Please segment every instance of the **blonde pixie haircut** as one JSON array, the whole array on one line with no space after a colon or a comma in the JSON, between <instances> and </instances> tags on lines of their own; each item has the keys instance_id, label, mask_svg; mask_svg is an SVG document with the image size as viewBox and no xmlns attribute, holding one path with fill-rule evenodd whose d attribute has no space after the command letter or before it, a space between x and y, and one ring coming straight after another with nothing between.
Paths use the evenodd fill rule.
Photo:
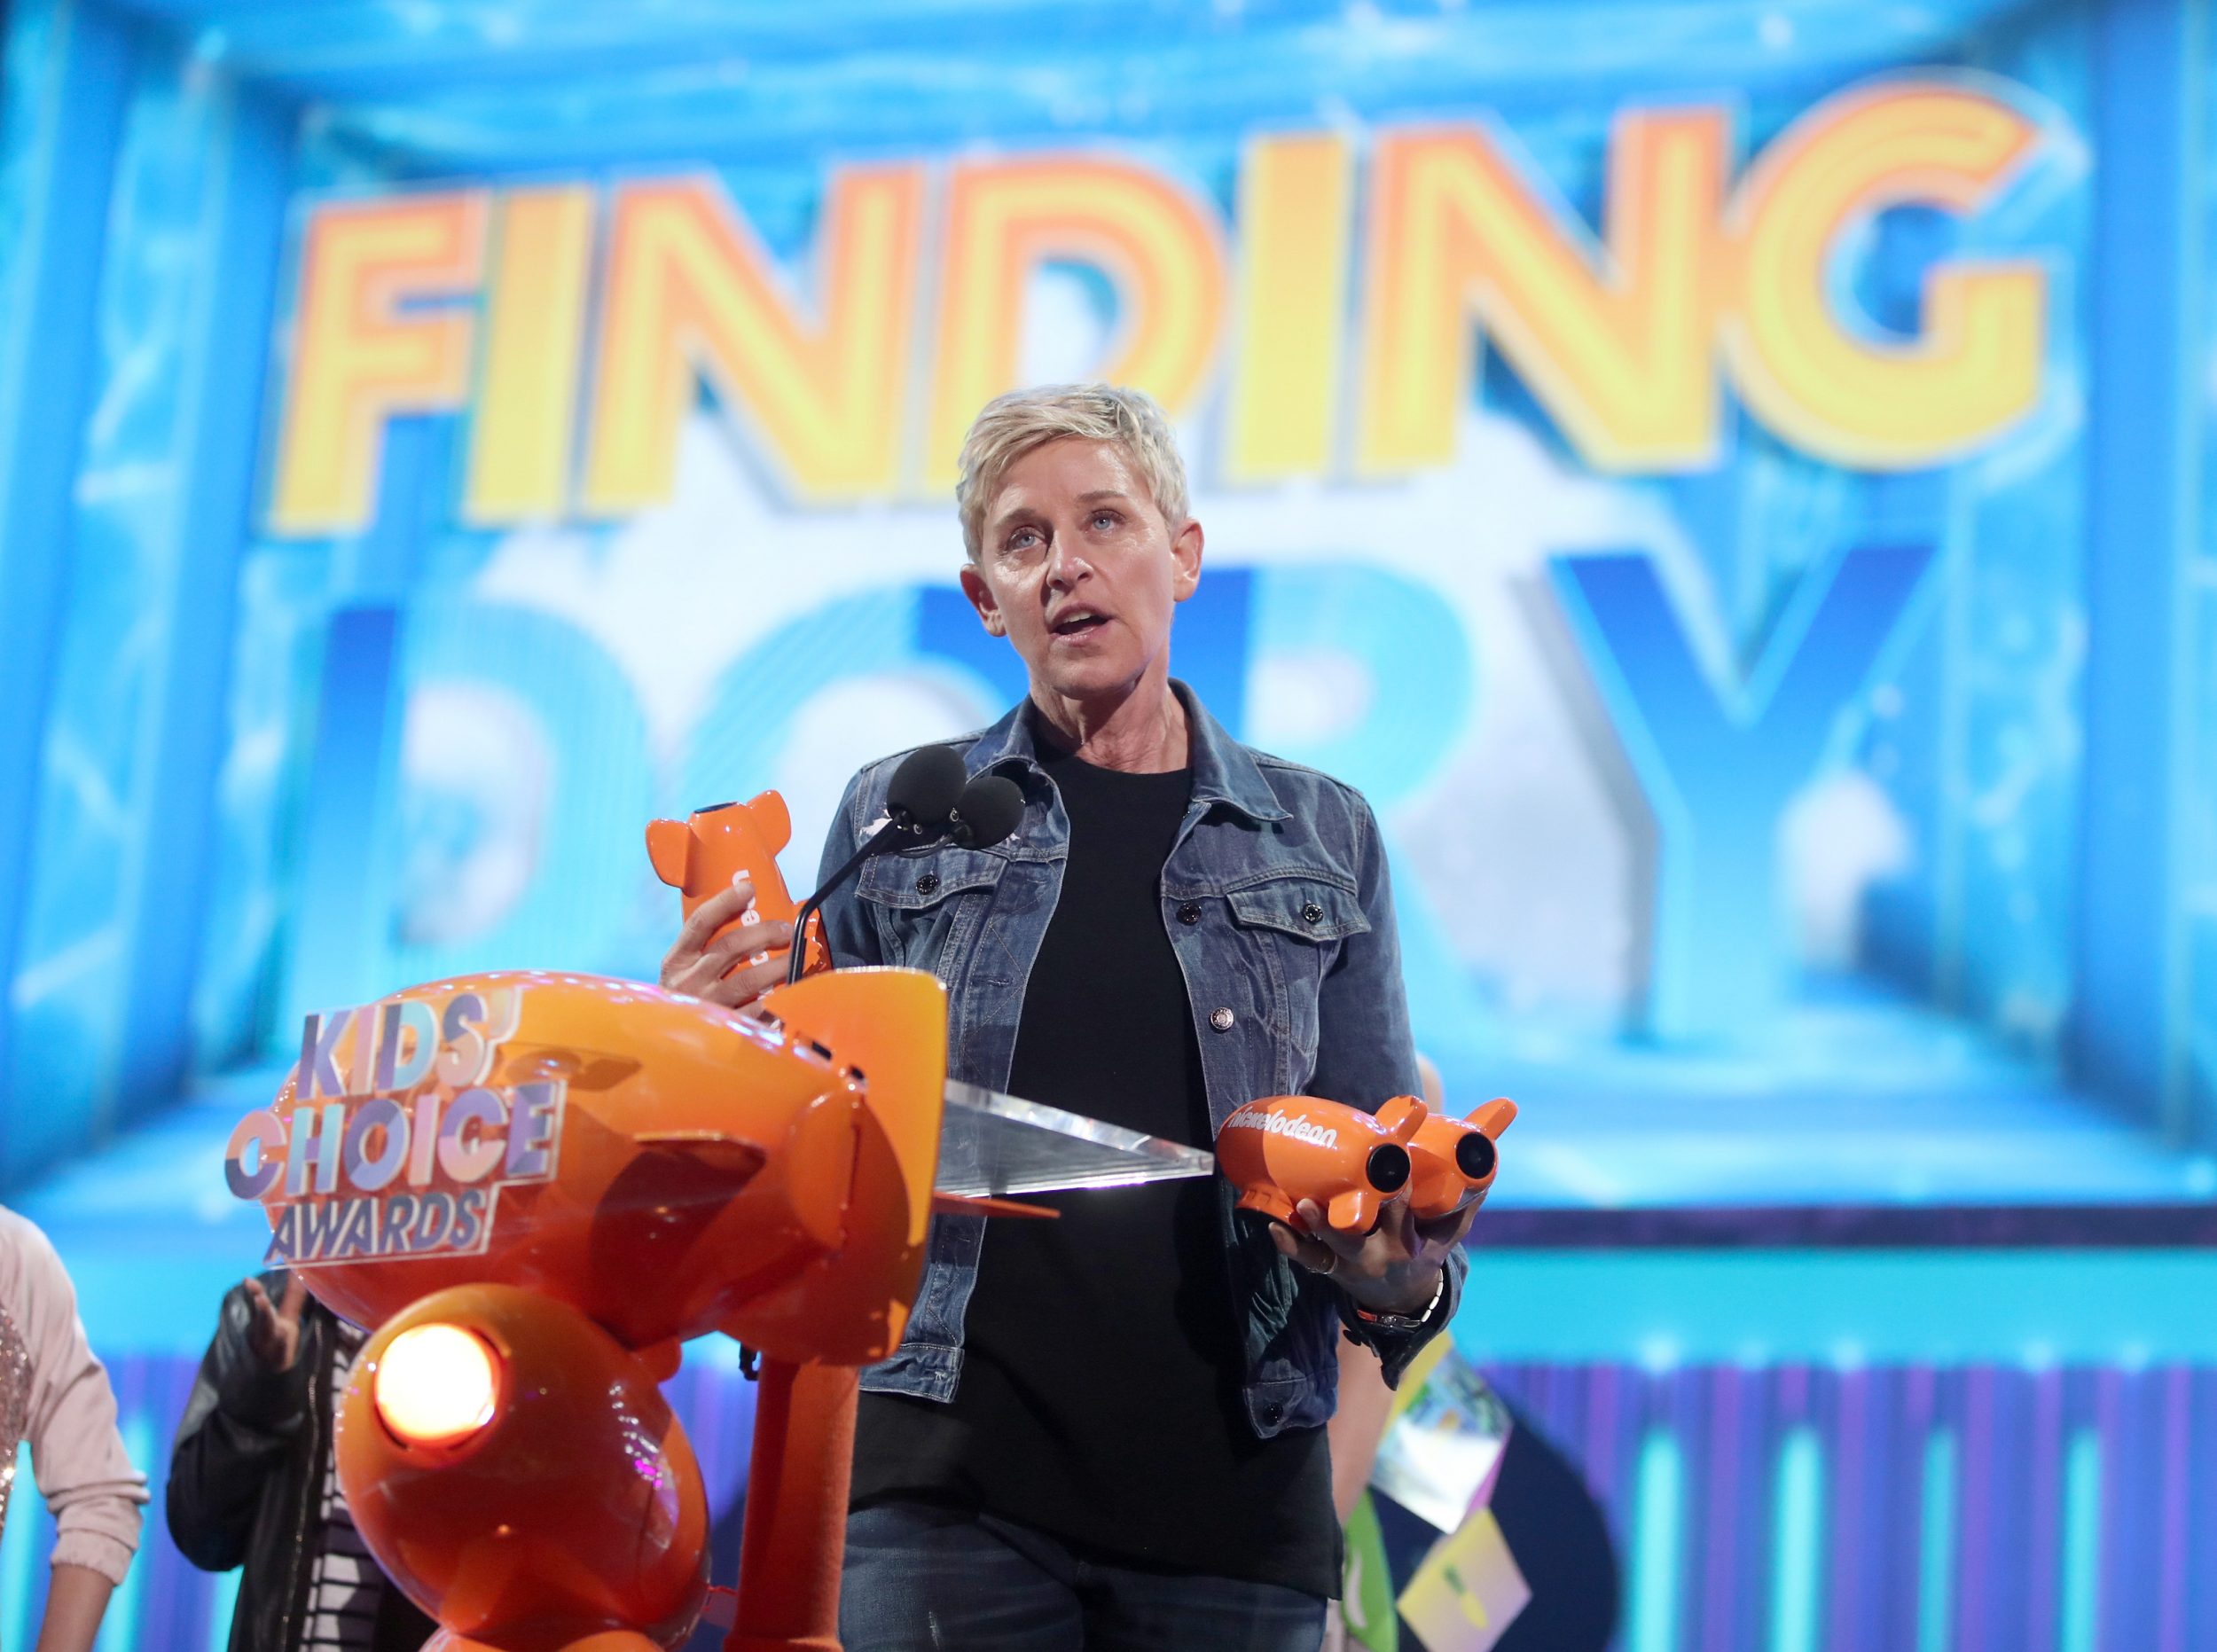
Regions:
<instances>
[{"instance_id":1,"label":"blonde pixie haircut","mask_svg":"<svg viewBox=\"0 0 2217 1652\"><path fill-rule=\"evenodd\" d=\"M975 563L981 554L984 516L1008 468L1027 452L1054 441L1069 437L1116 443L1124 450L1173 534L1187 521L1188 497L1186 474L1168 420L1156 403L1141 391L1097 383L1039 387L1005 394L987 404L972 425L960 455L956 498L967 556Z\"/></svg>"}]
</instances>

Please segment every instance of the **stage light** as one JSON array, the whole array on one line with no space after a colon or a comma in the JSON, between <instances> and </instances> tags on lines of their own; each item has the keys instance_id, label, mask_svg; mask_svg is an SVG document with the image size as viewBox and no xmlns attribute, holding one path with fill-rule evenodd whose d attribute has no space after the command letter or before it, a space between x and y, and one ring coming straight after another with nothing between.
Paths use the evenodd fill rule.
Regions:
<instances>
[{"instance_id":1,"label":"stage light","mask_svg":"<svg viewBox=\"0 0 2217 1652\"><path fill-rule=\"evenodd\" d=\"M374 1397L380 1419L398 1439L409 1445L451 1446L484 1429L493 1419L499 1386L498 1358L482 1337L456 1325L432 1323L411 1327L395 1337L378 1365Z\"/></svg>"}]
</instances>

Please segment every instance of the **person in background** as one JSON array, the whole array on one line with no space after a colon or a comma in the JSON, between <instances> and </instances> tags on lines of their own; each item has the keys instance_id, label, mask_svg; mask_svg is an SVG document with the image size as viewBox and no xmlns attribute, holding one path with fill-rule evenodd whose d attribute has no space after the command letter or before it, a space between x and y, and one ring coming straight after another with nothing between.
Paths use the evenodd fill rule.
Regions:
<instances>
[{"instance_id":1,"label":"person in background","mask_svg":"<svg viewBox=\"0 0 2217 1652\"><path fill-rule=\"evenodd\" d=\"M1338 1390L1336 1408L1326 1426L1331 1458L1334 1508L1343 1526L1348 1522L1366 1490L1391 1417L1395 1391L1384 1380L1378 1355L1370 1348L1344 1335L1337 1344ZM1422 1100L1433 1111L1445 1111L1444 1087L1437 1066L1420 1051L1416 1056ZM1343 1604L1328 1612L1321 1652L1348 1652L1352 1644Z\"/></svg>"},{"instance_id":2,"label":"person in background","mask_svg":"<svg viewBox=\"0 0 2217 1652\"><path fill-rule=\"evenodd\" d=\"M1376 1351L1344 1335L1338 1343L1338 1404L1327 1426L1332 1468L1333 1501L1337 1516L1344 1526L1362 1496L1391 1420L1395 1390L1385 1382ZM1422 1100L1435 1113L1446 1112L1443 1081L1436 1064L1420 1051L1415 1055Z\"/></svg>"},{"instance_id":3,"label":"person in background","mask_svg":"<svg viewBox=\"0 0 2217 1652\"><path fill-rule=\"evenodd\" d=\"M436 1628L380 1571L355 1528L338 1485L334 1451L336 1404L364 1334L310 1297L300 1275L275 1272L246 1280L228 1293L176 1436L166 1499L168 1525L177 1547L193 1564L213 1572L245 1566L228 1643L231 1652L415 1652Z\"/></svg>"},{"instance_id":4,"label":"person in background","mask_svg":"<svg viewBox=\"0 0 2217 1652\"><path fill-rule=\"evenodd\" d=\"M1605 1516L1575 1467L1512 1405L1514 1422L1488 1503L1532 1596L1492 1644L1495 1652L1602 1652L1615 1639L1619 1611L1620 1576ZM1344 1526L1367 1486L1391 1420L1394 1399L1375 1350L1344 1337L1339 1345L1339 1404L1327 1428L1332 1457L1334 1506ZM1424 1102L1435 1112L1449 1112L1438 1069L1420 1053L1416 1058ZM1360 1646L1341 1609L1329 1614L1322 1652L1350 1652Z\"/></svg>"},{"instance_id":5,"label":"person in background","mask_svg":"<svg viewBox=\"0 0 2217 1652\"><path fill-rule=\"evenodd\" d=\"M12 1211L0 1210L0 1523L4 1525L14 1484L20 1446L28 1439L36 1483L59 1530L37 1652L90 1652L114 1589L121 1583L136 1550L147 1493L145 1476L128 1460L117 1426L115 1402L105 1369L89 1348L68 1276L50 1241L34 1224Z\"/></svg>"}]
</instances>

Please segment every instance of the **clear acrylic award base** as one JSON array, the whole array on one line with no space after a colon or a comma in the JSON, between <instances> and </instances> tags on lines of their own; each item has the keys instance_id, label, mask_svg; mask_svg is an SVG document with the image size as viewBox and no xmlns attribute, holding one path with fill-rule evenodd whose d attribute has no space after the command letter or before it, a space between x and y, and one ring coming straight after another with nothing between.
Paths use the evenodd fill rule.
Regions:
<instances>
[{"instance_id":1,"label":"clear acrylic award base","mask_svg":"<svg viewBox=\"0 0 2217 1652\"><path fill-rule=\"evenodd\" d=\"M1130 1186L1212 1174L1214 1156L1208 1152L968 1084L948 1082L935 1191L969 1197L994 1197L1029 1193Z\"/></svg>"}]
</instances>

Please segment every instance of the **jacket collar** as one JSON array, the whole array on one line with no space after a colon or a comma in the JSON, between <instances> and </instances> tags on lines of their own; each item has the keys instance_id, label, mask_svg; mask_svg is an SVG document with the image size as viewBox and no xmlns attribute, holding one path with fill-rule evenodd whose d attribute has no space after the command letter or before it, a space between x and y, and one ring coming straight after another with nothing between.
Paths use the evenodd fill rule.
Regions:
<instances>
[{"instance_id":1,"label":"jacket collar","mask_svg":"<svg viewBox=\"0 0 2217 1652\"><path fill-rule=\"evenodd\" d=\"M1173 678L1169 685L1186 709L1188 729L1189 762L1193 773L1192 800L1205 806L1221 803L1262 823L1289 818L1248 748L1234 740L1183 682ZM978 737L966 756L966 766L975 774L1004 765L1020 765L1034 776L1045 777L1038 763L1034 710L1028 696Z\"/></svg>"}]
</instances>

